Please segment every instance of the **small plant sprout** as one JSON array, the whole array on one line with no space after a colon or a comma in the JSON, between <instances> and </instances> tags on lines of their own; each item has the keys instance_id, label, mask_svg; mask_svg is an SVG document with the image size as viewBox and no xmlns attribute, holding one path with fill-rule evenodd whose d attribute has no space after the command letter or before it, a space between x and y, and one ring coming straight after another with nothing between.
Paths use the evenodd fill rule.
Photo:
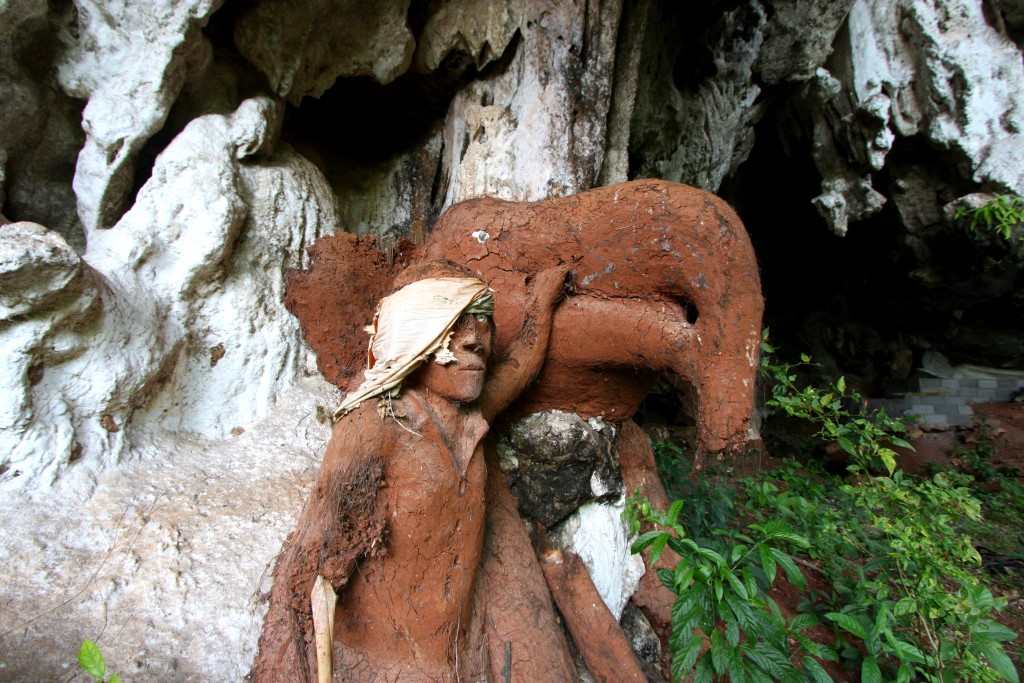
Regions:
<instances>
[{"instance_id":1,"label":"small plant sprout","mask_svg":"<svg viewBox=\"0 0 1024 683\"><path fill-rule=\"evenodd\" d=\"M81 670L97 683L122 683L120 676L112 673L108 679L106 665L102 652L95 642L87 639L83 641L78 653L77 660Z\"/></svg>"}]
</instances>

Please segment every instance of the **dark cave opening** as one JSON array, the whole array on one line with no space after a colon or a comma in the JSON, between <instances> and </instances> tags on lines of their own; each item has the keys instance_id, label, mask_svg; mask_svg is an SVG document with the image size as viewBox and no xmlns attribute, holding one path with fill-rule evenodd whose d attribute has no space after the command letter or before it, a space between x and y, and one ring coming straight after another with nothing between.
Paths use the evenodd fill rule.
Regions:
<instances>
[{"instance_id":1,"label":"dark cave opening","mask_svg":"<svg viewBox=\"0 0 1024 683\"><path fill-rule=\"evenodd\" d=\"M946 170L955 162L946 151L933 149L919 138L900 139L889 155L885 170L872 176L874 186L890 199L874 217L852 224L844 238L831 233L810 202L820 191L820 177L809 150L782 137L784 109L774 106L756 128L756 143L748 159L719 192L736 207L750 234L758 258L766 304L765 323L784 357L809 352L819 364L822 377L846 376L864 395L877 396L906 389L927 350L939 351L953 362L1013 368L1024 366L1024 309L1020 264L1006 258L1005 246L978 242L959 225L952 225L938 217L910 227L894 198L908 178L923 177L928 191L935 192L941 205L973 189L955 184L955 174Z\"/></svg>"}]
</instances>

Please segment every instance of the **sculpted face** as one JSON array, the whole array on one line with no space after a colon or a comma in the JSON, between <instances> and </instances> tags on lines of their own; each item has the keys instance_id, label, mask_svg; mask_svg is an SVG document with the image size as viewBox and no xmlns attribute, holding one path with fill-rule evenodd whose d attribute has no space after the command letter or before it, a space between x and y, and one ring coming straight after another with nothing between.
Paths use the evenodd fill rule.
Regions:
<instances>
[{"instance_id":1,"label":"sculpted face","mask_svg":"<svg viewBox=\"0 0 1024 683\"><path fill-rule=\"evenodd\" d=\"M474 401L480 396L483 386L492 343L492 328L489 318L467 314L462 316L455 326L449 347L456 360L444 365L438 364L432 360L427 362L419 369L414 377L415 383L433 393L455 402L468 403Z\"/></svg>"}]
</instances>

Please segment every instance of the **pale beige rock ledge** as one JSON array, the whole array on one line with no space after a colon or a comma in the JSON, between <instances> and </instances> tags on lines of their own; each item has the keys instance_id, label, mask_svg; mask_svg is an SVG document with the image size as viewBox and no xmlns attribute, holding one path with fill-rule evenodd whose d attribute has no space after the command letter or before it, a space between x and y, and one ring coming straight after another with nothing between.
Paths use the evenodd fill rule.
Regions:
<instances>
[{"instance_id":1,"label":"pale beige rock ledge","mask_svg":"<svg viewBox=\"0 0 1024 683\"><path fill-rule=\"evenodd\" d=\"M18 494L0 497L0 515L4 530L0 543L0 681L63 681L76 669L75 656L83 638L97 640L111 668L127 681L239 681L249 669L262 622L272 563L307 494L329 433L328 423L317 421L318 406L332 406L338 401L337 390L318 379L306 379L284 393L271 415L238 436L213 441L154 431L136 436L136 444L122 466L102 473L85 487L72 467L58 485L29 501ZM76 492L94 487L94 492L83 503ZM83 468L81 477L92 478Z\"/></svg>"}]
</instances>

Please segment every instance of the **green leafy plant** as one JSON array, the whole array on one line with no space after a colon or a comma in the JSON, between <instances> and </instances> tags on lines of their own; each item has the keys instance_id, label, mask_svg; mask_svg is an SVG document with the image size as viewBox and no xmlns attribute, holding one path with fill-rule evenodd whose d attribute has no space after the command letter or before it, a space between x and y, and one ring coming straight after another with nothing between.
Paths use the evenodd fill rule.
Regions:
<instances>
[{"instance_id":1,"label":"green leafy plant","mask_svg":"<svg viewBox=\"0 0 1024 683\"><path fill-rule=\"evenodd\" d=\"M903 421L889 416L882 410L867 411L865 400L859 393L848 388L844 377L840 377L829 386L821 388L812 385L798 386L797 367L811 365L811 357L802 353L799 363L788 363L777 359L775 347L769 342L767 327L762 334L760 373L769 382L770 392L765 404L772 410L780 411L792 417L808 420L818 427L817 435L827 441L833 441L851 457L850 469L856 472L869 472L882 466L890 475L896 470L896 454L892 446L912 449L912 445L903 438L907 428Z\"/></svg>"},{"instance_id":2,"label":"green leafy plant","mask_svg":"<svg viewBox=\"0 0 1024 683\"><path fill-rule=\"evenodd\" d=\"M715 530L729 526L734 507L733 488L722 486L713 464L706 469L700 478L691 478L692 465L683 449L670 441L657 441L652 444L659 476L670 499L686 500L688 504L682 509L681 520L694 538L705 538L712 535Z\"/></svg>"},{"instance_id":3,"label":"green leafy plant","mask_svg":"<svg viewBox=\"0 0 1024 683\"><path fill-rule=\"evenodd\" d=\"M107 679L106 663L100 649L96 643L90 640L84 640L77 655L77 659L80 669L98 683L122 683L122 679L117 674L113 674Z\"/></svg>"},{"instance_id":4,"label":"green leafy plant","mask_svg":"<svg viewBox=\"0 0 1024 683\"><path fill-rule=\"evenodd\" d=\"M764 478L745 482L746 507L755 518L783 520L810 542L804 554L818 566L833 592L819 597L819 608L836 627L840 649L848 659L859 660L862 681L880 681L884 671L890 672L885 681L1017 681L1016 672L1001 645L1016 635L992 619L1006 601L995 598L979 577L980 558L970 539L960 528L961 519L980 520L980 504L967 488L971 478L955 473L940 473L921 481L898 471L891 477L862 478L853 485L823 474L812 479L791 465ZM863 654L849 637L860 640Z\"/></svg>"},{"instance_id":5,"label":"green leafy plant","mask_svg":"<svg viewBox=\"0 0 1024 683\"><path fill-rule=\"evenodd\" d=\"M993 199L982 206L974 208L962 206L957 209L954 215L955 220L967 220L969 229L976 234L990 234L995 235L1012 244L1020 243L1019 229L1024 222L1024 199L1016 195L1001 194L995 195Z\"/></svg>"},{"instance_id":6,"label":"green leafy plant","mask_svg":"<svg viewBox=\"0 0 1024 683\"><path fill-rule=\"evenodd\" d=\"M704 542L689 536L679 520L684 501L676 500L667 511L654 510L645 498L636 495L629 500L625 516L634 534L644 527L653 527L638 536L631 549L635 554L648 550L652 565L668 547L681 558L673 570L658 569L659 580L677 596L672 610L670 643L672 678L677 681L693 672L694 682L709 683L716 679L736 681L832 681L818 659L837 659L834 649L811 640L804 632L819 622L815 616L806 613L787 620L768 592L781 568L790 583L801 588L806 580L784 546L807 548L807 541L779 521L751 524L742 532L719 529L714 540ZM790 650L793 642L799 655Z\"/></svg>"}]
</instances>

